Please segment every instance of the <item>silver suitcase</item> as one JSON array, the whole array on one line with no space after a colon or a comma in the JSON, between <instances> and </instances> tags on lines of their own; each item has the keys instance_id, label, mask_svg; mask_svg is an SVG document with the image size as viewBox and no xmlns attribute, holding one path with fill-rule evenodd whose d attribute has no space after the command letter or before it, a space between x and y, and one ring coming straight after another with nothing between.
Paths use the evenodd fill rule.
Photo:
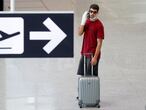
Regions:
<instances>
[{"instance_id":1,"label":"silver suitcase","mask_svg":"<svg viewBox=\"0 0 146 110\"><path fill-rule=\"evenodd\" d=\"M92 67L91 72L92 75L90 76L86 76L86 72L85 67L86 69L85 59L86 59L84 55L84 76L81 76L78 80L78 101L79 101L78 103L80 108L85 107L96 107L100 108L100 104L99 106L100 100L100 81L99 77L95 76L93 76L93 67L92 65L91 69Z\"/></svg>"}]
</instances>

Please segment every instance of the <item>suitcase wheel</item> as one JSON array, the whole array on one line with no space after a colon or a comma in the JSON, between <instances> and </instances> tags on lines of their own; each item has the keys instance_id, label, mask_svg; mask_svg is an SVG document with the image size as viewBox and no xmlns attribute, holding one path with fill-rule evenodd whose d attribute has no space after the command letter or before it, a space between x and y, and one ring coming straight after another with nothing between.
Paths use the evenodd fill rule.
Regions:
<instances>
[{"instance_id":1,"label":"suitcase wheel","mask_svg":"<svg viewBox=\"0 0 146 110\"><path fill-rule=\"evenodd\" d=\"M79 107L82 108L82 104L79 103Z\"/></svg>"},{"instance_id":2,"label":"suitcase wheel","mask_svg":"<svg viewBox=\"0 0 146 110\"><path fill-rule=\"evenodd\" d=\"M81 109L83 106L82 101L79 101L78 104Z\"/></svg>"},{"instance_id":3,"label":"suitcase wheel","mask_svg":"<svg viewBox=\"0 0 146 110\"><path fill-rule=\"evenodd\" d=\"M97 108L100 108L100 105L98 103Z\"/></svg>"}]
</instances>

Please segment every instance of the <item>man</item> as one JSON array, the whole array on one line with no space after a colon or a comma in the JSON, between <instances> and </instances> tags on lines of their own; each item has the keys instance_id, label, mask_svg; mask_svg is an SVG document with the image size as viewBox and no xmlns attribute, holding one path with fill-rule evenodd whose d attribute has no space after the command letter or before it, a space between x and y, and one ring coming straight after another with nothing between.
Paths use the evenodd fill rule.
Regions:
<instances>
[{"instance_id":1,"label":"man","mask_svg":"<svg viewBox=\"0 0 146 110\"><path fill-rule=\"evenodd\" d=\"M100 57L101 52L102 42L104 38L104 29L103 25L99 19L97 17L99 9L99 6L96 4L92 4L90 7L88 13L87 11L83 13L81 24L78 32L79 36L82 36L83 34L83 41L81 53L81 57L79 65L77 74L80 75L84 75L84 60L83 55L87 56L86 57L86 68L87 66L86 72L89 76L91 73L91 66L89 66L90 64L93 65L93 74L96 76L98 76L98 65ZM88 53L92 53L93 55L93 56L91 59L90 56L86 54ZM92 60L89 60L90 59Z\"/></svg>"}]
</instances>

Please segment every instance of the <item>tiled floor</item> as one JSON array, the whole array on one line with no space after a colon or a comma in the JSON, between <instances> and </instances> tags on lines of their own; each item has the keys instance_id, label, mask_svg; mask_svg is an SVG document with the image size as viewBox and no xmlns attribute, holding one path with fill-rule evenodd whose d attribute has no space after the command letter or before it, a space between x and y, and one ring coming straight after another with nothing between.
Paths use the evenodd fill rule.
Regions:
<instances>
[{"instance_id":1,"label":"tiled floor","mask_svg":"<svg viewBox=\"0 0 146 110\"><path fill-rule=\"evenodd\" d=\"M19 11L44 11L48 10L50 11L54 10L65 11L74 11L75 15L74 34L74 58L56 59L42 59L34 58L32 59L28 58L22 59L18 58L12 59L0 59L0 110L80 110L78 106L76 98L77 94L77 79L76 72L79 60L82 38L77 36L77 30L80 23L82 13L87 10L90 4L94 2L99 4L100 8L99 18L103 21L105 28L105 39L103 44L102 53L102 58L100 62L100 69L99 74L101 81L101 106L100 110L145 110L146 102L146 46L145 48L146 40L146 15L145 11L146 3L144 0L136 1L138 0L107 0L109 1L98 0L78 0L16 0L16 10ZM97 110L97 108L83 108L82 110ZM5 0L5 9L8 10L8 0Z\"/></svg>"}]
</instances>

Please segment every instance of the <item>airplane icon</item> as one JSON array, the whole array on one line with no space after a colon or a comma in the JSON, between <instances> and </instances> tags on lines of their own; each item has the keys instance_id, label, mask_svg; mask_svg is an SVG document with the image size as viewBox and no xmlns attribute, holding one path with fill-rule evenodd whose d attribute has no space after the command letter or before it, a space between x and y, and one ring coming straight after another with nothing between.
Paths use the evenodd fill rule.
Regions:
<instances>
[{"instance_id":1,"label":"airplane icon","mask_svg":"<svg viewBox=\"0 0 146 110\"><path fill-rule=\"evenodd\" d=\"M20 34L20 32L16 32L11 34L8 34L2 31L0 31L0 41L10 38L16 36Z\"/></svg>"}]
</instances>

